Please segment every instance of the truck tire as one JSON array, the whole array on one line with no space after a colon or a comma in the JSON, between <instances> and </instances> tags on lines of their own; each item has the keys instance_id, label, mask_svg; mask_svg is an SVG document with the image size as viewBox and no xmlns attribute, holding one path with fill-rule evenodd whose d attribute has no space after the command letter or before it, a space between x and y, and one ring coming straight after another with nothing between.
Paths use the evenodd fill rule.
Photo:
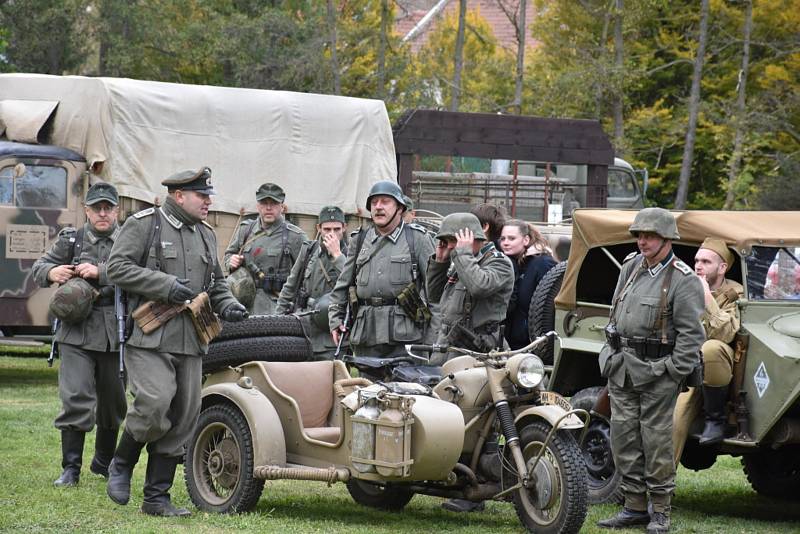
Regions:
<instances>
[{"instance_id":1,"label":"truck tire","mask_svg":"<svg viewBox=\"0 0 800 534\"><path fill-rule=\"evenodd\" d=\"M587 468L589 503L593 505L607 503L618 504L623 502L623 494L621 486L621 477L614 464L610 438L610 424L603 416L591 414L591 411L603 387L596 386L583 389L571 397L570 403L574 409L583 409L590 413L590 417L584 440L579 444L583 458ZM576 441L580 440L584 429L580 429L573 432Z\"/></svg>"},{"instance_id":2,"label":"truck tire","mask_svg":"<svg viewBox=\"0 0 800 534\"><path fill-rule=\"evenodd\" d=\"M206 374L230 366L235 366L252 361L298 362L310 360L313 354L310 342L305 337L273 336L263 336L228 340L210 343L208 354L203 356L203 373Z\"/></svg>"},{"instance_id":3,"label":"truck tire","mask_svg":"<svg viewBox=\"0 0 800 534\"><path fill-rule=\"evenodd\" d=\"M766 450L761 452L743 455L741 462L744 468L744 472L753 489L762 496L785 500L800 501L800 446L791 445L775 450Z\"/></svg>"},{"instance_id":4,"label":"truck tire","mask_svg":"<svg viewBox=\"0 0 800 534\"><path fill-rule=\"evenodd\" d=\"M562 261L551 268L540 281L531 300L528 317L529 335L531 340L548 332L555 329L555 312L554 299L560 290L567 265L567 261ZM554 341L551 337L537 354L547 366L553 363L554 353Z\"/></svg>"},{"instance_id":5,"label":"truck tire","mask_svg":"<svg viewBox=\"0 0 800 534\"><path fill-rule=\"evenodd\" d=\"M222 321L223 328L220 334L215 338L215 342L231 339L235 339L251 337L274 336L297 336L302 337L306 335L303 329L300 319L292 315L257 315L249 317L243 321L234 322Z\"/></svg>"}]
</instances>

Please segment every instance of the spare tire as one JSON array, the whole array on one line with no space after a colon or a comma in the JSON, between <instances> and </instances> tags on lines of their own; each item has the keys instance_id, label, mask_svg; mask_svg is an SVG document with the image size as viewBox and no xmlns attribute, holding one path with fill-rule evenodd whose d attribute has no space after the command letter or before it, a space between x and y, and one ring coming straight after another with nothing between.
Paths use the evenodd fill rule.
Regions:
<instances>
[{"instance_id":1,"label":"spare tire","mask_svg":"<svg viewBox=\"0 0 800 534\"><path fill-rule=\"evenodd\" d=\"M529 335L531 340L548 332L555 329L555 312L554 299L560 290L567 264L565 260L552 267L544 276L539 283L532 297L529 309L528 319ZM552 337L537 353L546 365L552 364L554 356L554 342Z\"/></svg>"},{"instance_id":2,"label":"spare tire","mask_svg":"<svg viewBox=\"0 0 800 534\"><path fill-rule=\"evenodd\" d=\"M223 328L220 334L215 338L214 342L218 342L231 339L235 339L251 337L274 336L288 336L303 337L306 335L303 329L300 319L293 315L253 315L242 321L234 322L222 321Z\"/></svg>"},{"instance_id":3,"label":"spare tire","mask_svg":"<svg viewBox=\"0 0 800 534\"><path fill-rule=\"evenodd\" d=\"M235 366L252 361L300 362L312 359L313 353L311 345L308 339L303 337L275 336L266 336L264 337L254 337L212 342L209 346L209 353L203 356L203 367L202 372L206 374L230 366Z\"/></svg>"}]
</instances>

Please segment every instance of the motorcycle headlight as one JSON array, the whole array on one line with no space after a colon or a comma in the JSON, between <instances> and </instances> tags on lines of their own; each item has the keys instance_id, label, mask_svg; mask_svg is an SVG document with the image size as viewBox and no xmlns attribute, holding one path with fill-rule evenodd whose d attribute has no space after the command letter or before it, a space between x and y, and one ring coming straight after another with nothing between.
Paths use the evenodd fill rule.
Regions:
<instances>
[{"instance_id":1,"label":"motorcycle headlight","mask_svg":"<svg viewBox=\"0 0 800 534\"><path fill-rule=\"evenodd\" d=\"M507 365L509 376L512 382L518 386L526 388L533 388L540 384L544 377L545 373L544 365L542 361L538 356L528 353L522 353L514 356L509 359Z\"/></svg>"}]
</instances>

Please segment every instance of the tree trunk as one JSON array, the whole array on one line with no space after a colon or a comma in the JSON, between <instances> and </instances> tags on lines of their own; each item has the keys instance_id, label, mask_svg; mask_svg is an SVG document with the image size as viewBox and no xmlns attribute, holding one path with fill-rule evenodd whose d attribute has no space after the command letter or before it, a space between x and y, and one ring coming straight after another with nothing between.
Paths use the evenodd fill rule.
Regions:
<instances>
[{"instance_id":1,"label":"tree trunk","mask_svg":"<svg viewBox=\"0 0 800 534\"><path fill-rule=\"evenodd\" d=\"M700 96L700 89L707 38L707 31L709 8L709 0L701 0L700 26L698 40L698 46L694 64L691 89L688 105L688 123L678 187L675 200L675 209L685 209L687 202L689 180L693 161L693 155L696 136L696 129L699 112Z\"/></svg>"},{"instance_id":2,"label":"tree trunk","mask_svg":"<svg viewBox=\"0 0 800 534\"><path fill-rule=\"evenodd\" d=\"M385 99L385 82L387 38L389 13L388 0L381 0L380 25L380 30L377 63L377 80L378 88L377 95L379 99Z\"/></svg>"},{"instance_id":3,"label":"tree trunk","mask_svg":"<svg viewBox=\"0 0 800 534\"><path fill-rule=\"evenodd\" d=\"M595 112L594 119L599 120L603 119L604 97L608 80L608 70L606 67L606 56L608 32L611 14L610 10L606 10L603 16L603 24L598 49L598 64L600 70L595 81Z\"/></svg>"},{"instance_id":4,"label":"tree trunk","mask_svg":"<svg viewBox=\"0 0 800 534\"><path fill-rule=\"evenodd\" d=\"M459 0L459 11L458 26L455 46L454 61L454 72L451 102L450 105L450 111L458 111L461 89L461 78L463 66L463 51L465 36L465 20L466 16L467 0Z\"/></svg>"},{"instance_id":5,"label":"tree trunk","mask_svg":"<svg viewBox=\"0 0 800 534\"><path fill-rule=\"evenodd\" d=\"M623 0L616 0L615 11L614 39L615 55L613 105L614 137L614 146L616 151L621 154L624 153L624 132L623 117L624 95L623 32L623 14L624 4Z\"/></svg>"},{"instance_id":6,"label":"tree trunk","mask_svg":"<svg viewBox=\"0 0 800 534\"><path fill-rule=\"evenodd\" d=\"M524 73L525 39L526 18L527 0L520 0L519 7L519 14L517 18L517 28L518 46L516 72L514 106L517 114L522 114L522 97Z\"/></svg>"},{"instance_id":7,"label":"tree trunk","mask_svg":"<svg viewBox=\"0 0 800 534\"><path fill-rule=\"evenodd\" d=\"M739 176L743 154L744 127L746 111L746 84L749 70L750 44L752 25L752 1L747 0L745 4L745 10L742 66L739 75L737 102L734 119L734 145L730 163L726 198L723 208L727 210L734 208L736 182Z\"/></svg>"},{"instance_id":8,"label":"tree trunk","mask_svg":"<svg viewBox=\"0 0 800 534\"><path fill-rule=\"evenodd\" d=\"M333 91L335 95L341 94L341 87L340 76L337 53L337 41L336 18L335 6L333 0L327 0L327 21L329 29L331 54L331 68L333 76Z\"/></svg>"}]
</instances>

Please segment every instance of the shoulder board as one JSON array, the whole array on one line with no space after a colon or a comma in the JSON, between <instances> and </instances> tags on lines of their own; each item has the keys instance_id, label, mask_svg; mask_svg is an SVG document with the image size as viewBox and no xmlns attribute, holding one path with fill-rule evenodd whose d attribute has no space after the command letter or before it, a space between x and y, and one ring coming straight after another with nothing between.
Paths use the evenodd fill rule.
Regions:
<instances>
[{"instance_id":1,"label":"shoulder board","mask_svg":"<svg viewBox=\"0 0 800 534\"><path fill-rule=\"evenodd\" d=\"M675 260L671 263L675 268L685 275L693 274L694 271L687 264L680 260Z\"/></svg>"},{"instance_id":2,"label":"shoulder board","mask_svg":"<svg viewBox=\"0 0 800 534\"><path fill-rule=\"evenodd\" d=\"M214 231L214 227L209 223L205 220L201 220L201 223L211 230Z\"/></svg>"},{"instance_id":3,"label":"shoulder board","mask_svg":"<svg viewBox=\"0 0 800 534\"><path fill-rule=\"evenodd\" d=\"M639 253L635 251L630 253L624 258L623 263L625 263L629 261L635 257Z\"/></svg>"},{"instance_id":4,"label":"shoulder board","mask_svg":"<svg viewBox=\"0 0 800 534\"><path fill-rule=\"evenodd\" d=\"M145 209L138 212L132 215L137 219L140 219L147 216L151 215L155 212L155 208L154 207L150 207L150 208Z\"/></svg>"},{"instance_id":5,"label":"shoulder board","mask_svg":"<svg viewBox=\"0 0 800 534\"><path fill-rule=\"evenodd\" d=\"M287 227L289 230L290 231L296 233L303 233L303 230L295 225L294 225L291 223L287 223Z\"/></svg>"},{"instance_id":6,"label":"shoulder board","mask_svg":"<svg viewBox=\"0 0 800 534\"><path fill-rule=\"evenodd\" d=\"M58 236L60 238L62 237L66 238L70 238L76 234L78 230L74 227L66 227L59 231Z\"/></svg>"},{"instance_id":7,"label":"shoulder board","mask_svg":"<svg viewBox=\"0 0 800 534\"><path fill-rule=\"evenodd\" d=\"M239 226L247 225L253 222L253 219L244 219L246 220L242 220L239 224Z\"/></svg>"},{"instance_id":8,"label":"shoulder board","mask_svg":"<svg viewBox=\"0 0 800 534\"><path fill-rule=\"evenodd\" d=\"M407 226L415 230L423 233L427 233L427 229L423 226L416 223L407 223Z\"/></svg>"}]
</instances>

